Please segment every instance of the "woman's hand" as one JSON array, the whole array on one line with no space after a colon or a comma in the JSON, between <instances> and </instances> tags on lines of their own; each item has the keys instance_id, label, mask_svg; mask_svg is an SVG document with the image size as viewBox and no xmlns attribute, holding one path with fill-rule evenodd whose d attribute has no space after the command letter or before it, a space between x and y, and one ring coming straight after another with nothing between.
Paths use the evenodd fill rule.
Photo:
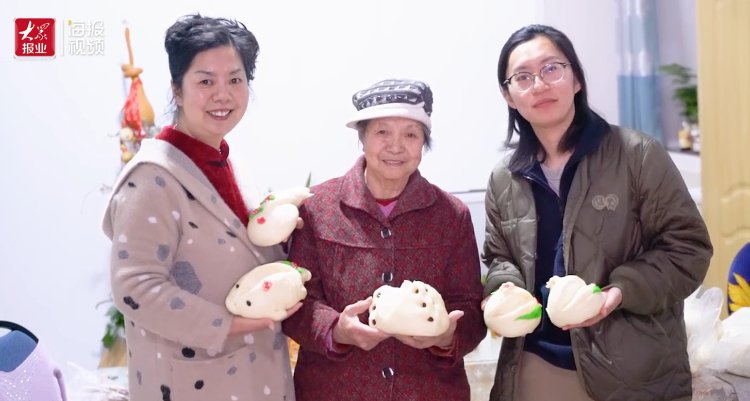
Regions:
<instances>
[{"instance_id":1,"label":"woman's hand","mask_svg":"<svg viewBox=\"0 0 750 401\"><path fill-rule=\"evenodd\" d=\"M368 297L367 299L358 301L353 304L347 306L340 314L337 322L333 329L332 337L336 343L344 345L353 345L366 351L371 350L381 342L389 337L389 335L360 321L358 315L367 312L372 302L372 297Z\"/></svg>"},{"instance_id":2,"label":"woman's hand","mask_svg":"<svg viewBox=\"0 0 750 401\"><path fill-rule=\"evenodd\" d=\"M232 320L229 333L229 335L246 333L268 329L269 330L274 330L276 322L267 318L258 319L241 317L242 316L234 316ZM302 302L298 302L287 310L287 318L299 310L303 306Z\"/></svg>"},{"instance_id":3,"label":"woman's hand","mask_svg":"<svg viewBox=\"0 0 750 401\"><path fill-rule=\"evenodd\" d=\"M448 314L449 322L449 326L445 333L437 336L408 336L398 335L393 336L406 345L410 346L417 349L425 349L435 346L446 349L450 348L453 343L454 334L457 326L457 321L464 315L464 311L456 310L451 312Z\"/></svg>"},{"instance_id":4,"label":"woman's hand","mask_svg":"<svg viewBox=\"0 0 750 401\"><path fill-rule=\"evenodd\" d=\"M304 226L304 220L298 216L295 227L292 231L287 238L282 241L282 245L285 253L287 253L290 239L291 239L293 235L295 230L301 230Z\"/></svg>"},{"instance_id":5,"label":"woman's hand","mask_svg":"<svg viewBox=\"0 0 750 401\"><path fill-rule=\"evenodd\" d=\"M264 330L273 330L275 323L273 320L266 318L257 319L238 316L234 316L232 320L229 333L230 335L239 334Z\"/></svg>"},{"instance_id":6,"label":"woman's hand","mask_svg":"<svg viewBox=\"0 0 750 401\"><path fill-rule=\"evenodd\" d=\"M588 327L597 323L606 317L620 305L622 301L622 293L620 289L616 287L611 287L601 292L605 295L605 301L599 313L593 317L583 322L576 325L570 325L562 327L563 330L569 330L573 328Z\"/></svg>"},{"instance_id":7,"label":"woman's hand","mask_svg":"<svg viewBox=\"0 0 750 401\"><path fill-rule=\"evenodd\" d=\"M287 310L287 316L285 319L287 318L298 311L303 305L303 303L301 302L297 302L297 303Z\"/></svg>"}]
</instances>

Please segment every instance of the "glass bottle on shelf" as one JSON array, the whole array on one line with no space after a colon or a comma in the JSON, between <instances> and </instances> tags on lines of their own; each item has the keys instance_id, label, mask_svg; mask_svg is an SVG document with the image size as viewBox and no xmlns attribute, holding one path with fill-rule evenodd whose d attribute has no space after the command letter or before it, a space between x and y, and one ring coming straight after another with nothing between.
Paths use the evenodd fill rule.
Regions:
<instances>
[{"instance_id":1,"label":"glass bottle on shelf","mask_svg":"<svg viewBox=\"0 0 750 401\"><path fill-rule=\"evenodd\" d=\"M678 139L680 150L685 151L689 151L693 150L693 145L694 145L692 132L691 125L686 121L682 121L682 129L678 133Z\"/></svg>"}]
</instances>

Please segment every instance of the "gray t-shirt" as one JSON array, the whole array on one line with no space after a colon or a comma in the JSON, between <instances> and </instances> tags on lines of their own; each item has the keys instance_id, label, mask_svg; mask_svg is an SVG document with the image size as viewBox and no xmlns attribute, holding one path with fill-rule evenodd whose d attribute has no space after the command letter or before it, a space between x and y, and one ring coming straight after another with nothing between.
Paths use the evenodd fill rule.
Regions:
<instances>
[{"instance_id":1,"label":"gray t-shirt","mask_svg":"<svg viewBox=\"0 0 750 401\"><path fill-rule=\"evenodd\" d=\"M564 169L564 165L556 169L548 168L544 164L540 164L543 172L548 183L555 193L560 197L560 183L562 174Z\"/></svg>"}]
</instances>

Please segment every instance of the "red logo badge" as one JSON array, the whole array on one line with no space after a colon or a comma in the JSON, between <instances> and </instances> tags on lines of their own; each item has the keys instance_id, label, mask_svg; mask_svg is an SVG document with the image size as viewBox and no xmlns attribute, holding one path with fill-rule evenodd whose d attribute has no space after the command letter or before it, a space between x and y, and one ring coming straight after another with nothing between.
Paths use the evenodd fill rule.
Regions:
<instances>
[{"instance_id":1,"label":"red logo badge","mask_svg":"<svg viewBox=\"0 0 750 401\"><path fill-rule=\"evenodd\" d=\"M14 31L15 39L15 57L55 57L55 19L51 18L17 18L15 21L15 27Z\"/></svg>"}]
</instances>

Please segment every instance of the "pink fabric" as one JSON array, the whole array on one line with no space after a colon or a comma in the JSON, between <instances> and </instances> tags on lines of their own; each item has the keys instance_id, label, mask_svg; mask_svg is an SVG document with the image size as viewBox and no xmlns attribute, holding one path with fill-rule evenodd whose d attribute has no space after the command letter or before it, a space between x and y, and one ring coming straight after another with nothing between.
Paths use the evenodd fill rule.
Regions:
<instances>
[{"instance_id":1,"label":"pink fabric","mask_svg":"<svg viewBox=\"0 0 750 401\"><path fill-rule=\"evenodd\" d=\"M386 205L379 204L380 209L383 213L387 218L396 206L398 202L397 201L393 201Z\"/></svg>"},{"instance_id":2,"label":"pink fabric","mask_svg":"<svg viewBox=\"0 0 750 401\"><path fill-rule=\"evenodd\" d=\"M31 354L14 370L10 372L0 372L0 401L67 401L62 373L55 363L47 357L42 347L38 344Z\"/></svg>"}]
</instances>

